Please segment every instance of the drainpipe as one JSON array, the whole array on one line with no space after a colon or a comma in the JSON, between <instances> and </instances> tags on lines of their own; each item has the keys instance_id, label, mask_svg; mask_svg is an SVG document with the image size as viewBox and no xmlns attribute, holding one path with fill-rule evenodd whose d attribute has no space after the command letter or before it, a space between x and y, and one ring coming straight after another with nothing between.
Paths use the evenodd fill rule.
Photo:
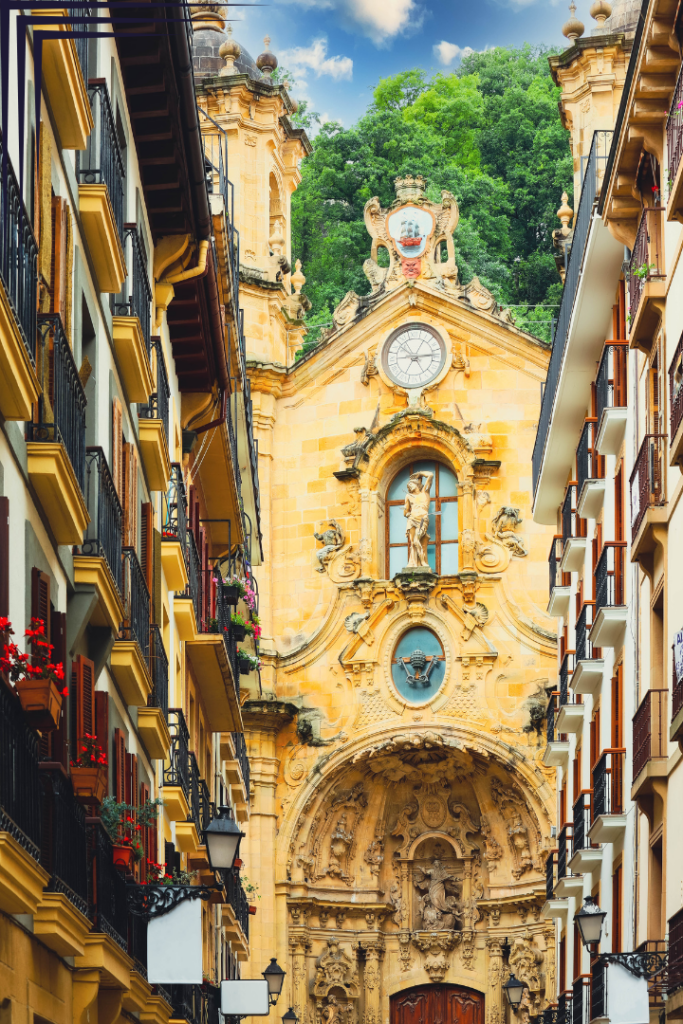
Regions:
<instances>
[{"instance_id":1,"label":"drainpipe","mask_svg":"<svg viewBox=\"0 0 683 1024\"><path fill-rule=\"evenodd\" d=\"M182 271L172 276L164 277L160 283L173 285L191 279L205 276L207 267L207 257L209 241L206 240L199 243L198 261L197 266L191 269Z\"/></svg>"}]
</instances>

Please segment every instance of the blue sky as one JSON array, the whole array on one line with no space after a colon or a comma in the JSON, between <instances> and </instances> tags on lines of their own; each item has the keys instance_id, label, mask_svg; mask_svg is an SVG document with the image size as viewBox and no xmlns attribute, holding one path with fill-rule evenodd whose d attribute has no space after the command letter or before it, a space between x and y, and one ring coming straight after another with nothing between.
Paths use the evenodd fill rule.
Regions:
<instances>
[{"instance_id":1,"label":"blue sky","mask_svg":"<svg viewBox=\"0 0 683 1024\"><path fill-rule=\"evenodd\" d=\"M262 6L228 8L235 36L255 58L262 51L264 34L271 36L271 48L283 66L298 76L291 94L311 100L314 110L349 127L367 108L377 79L417 65L429 72L453 69L459 62L461 51L468 47L477 50L500 45L518 45L526 42L556 45L566 43L560 29L568 14L566 3L555 0L478 0L466 4L459 0L271 0ZM588 32L595 24L588 14L588 0L579 0L578 13Z\"/></svg>"}]
</instances>

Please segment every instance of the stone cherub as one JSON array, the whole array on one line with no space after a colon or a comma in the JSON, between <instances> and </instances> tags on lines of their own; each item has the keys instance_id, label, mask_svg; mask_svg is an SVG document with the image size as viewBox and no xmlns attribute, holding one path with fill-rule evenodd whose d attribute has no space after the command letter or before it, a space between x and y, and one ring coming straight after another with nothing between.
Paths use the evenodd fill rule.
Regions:
<instances>
[{"instance_id":1,"label":"stone cherub","mask_svg":"<svg viewBox=\"0 0 683 1024\"><path fill-rule=\"evenodd\" d=\"M406 533L409 551L408 567L430 567L422 543L428 533L430 498L430 489L434 473L430 472L419 472L411 475L407 485L407 492L404 505L404 515L408 522Z\"/></svg>"},{"instance_id":2,"label":"stone cherub","mask_svg":"<svg viewBox=\"0 0 683 1024\"><path fill-rule=\"evenodd\" d=\"M335 519L329 521L329 527L321 533L314 532L314 537L324 545L322 549L315 554L320 564L317 571L322 573L326 571L329 562L334 555L340 550L344 543L344 533L341 527Z\"/></svg>"},{"instance_id":3,"label":"stone cherub","mask_svg":"<svg viewBox=\"0 0 683 1024\"><path fill-rule=\"evenodd\" d=\"M342 731L332 737L325 739L321 737L321 729L322 711L315 709L300 709L297 715L297 735L301 743L313 747L320 747L333 744L338 739L342 740L346 738L346 734Z\"/></svg>"}]
</instances>

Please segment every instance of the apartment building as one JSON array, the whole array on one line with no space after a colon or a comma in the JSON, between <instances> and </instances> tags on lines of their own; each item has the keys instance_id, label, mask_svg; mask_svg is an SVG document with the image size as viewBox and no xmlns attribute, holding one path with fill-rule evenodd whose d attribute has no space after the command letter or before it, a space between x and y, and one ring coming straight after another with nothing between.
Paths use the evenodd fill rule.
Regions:
<instances>
[{"instance_id":1,"label":"apartment building","mask_svg":"<svg viewBox=\"0 0 683 1024\"><path fill-rule=\"evenodd\" d=\"M569 259L533 457L534 518L557 529L549 555L549 612L559 620L558 687L549 692L544 763L557 769L557 848L548 856L545 916L556 922L556 1000L546 1011L548 1020L662 1021L683 1016L683 868L680 819L683 668L680 655L681 438L682 434L683 272L679 264L683 240L683 77L681 73L682 12L672 3L644 0L642 6L596 3L590 11L599 24L588 37L575 17L563 28L572 46L551 62L575 159L575 214ZM583 945L584 908L594 912L604 912L600 943Z\"/></svg>"},{"instance_id":2,"label":"apartment building","mask_svg":"<svg viewBox=\"0 0 683 1024\"><path fill-rule=\"evenodd\" d=\"M258 477L239 295L238 244L223 140L202 138L191 69L193 32L187 4L172 8L126 5L126 17L100 6L10 15L12 61L2 72L8 112L2 131L0 288L0 627L3 631L0 721L0 1006L4 1020L111 1023L126 1015L151 1023L218 1021L219 980L238 977L249 952L250 900L240 879L241 862L217 875L210 867L204 832L222 808L244 829L249 817L249 772L240 706L240 675L258 690L258 592L251 569L261 558ZM202 885L200 936L168 934L188 954L201 941L202 977L190 984L148 977L148 923L162 905L191 900Z\"/></svg>"}]
</instances>

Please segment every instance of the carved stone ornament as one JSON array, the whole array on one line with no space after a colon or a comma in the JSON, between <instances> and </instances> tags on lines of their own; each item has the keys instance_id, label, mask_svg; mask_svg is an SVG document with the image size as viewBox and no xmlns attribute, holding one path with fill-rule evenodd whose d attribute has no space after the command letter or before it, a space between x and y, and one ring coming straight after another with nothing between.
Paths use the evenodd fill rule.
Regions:
<instances>
[{"instance_id":1,"label":"carved stone ornament","mask_svg":"<svg viewBox=\"0 0 683 1024\"><path fill-rule=\"evenodd\" d=\"M440 578L428 567L405 568L395 575L393 581L407 602L408 606L408 613L412 621L419 621L424 617L427 602L431 593L438 582Z\"/></svg>"},{"instance_id":2,"label":"carved stone ornament","mask_svg":"<svg viewBox=\"0 0 683 1024\"><path fill-rule=\"evenodd\" d=\"M455 875L447 870L437 857L431 867L424 870L415 865L413 875L413 881L416 888L423 893L418 902L421 923L423 931L449 931L454 929L456 922L460 922L459 899L461 892L461 884Z\"/></svg>"},{"instance_id":3,"label":"carved stone ornament","mask_svg":"<svg viewBox=\"0 0 683 1024\"><path fill-rule=\"evenodd\" d=\"M493 538L510 550L514 557L525 557L529 554L526 546L521 538L517 535L516 530L523 520L520 514L520 509L510 506L502 506L492 521L491 528Z\"/></svg>"},{"instance_id":4,"label":"carved stone ornament","mask_svg":"<svg viewBox=\"0 0 683 1024\"><path fill-rule=\"evenodd\" d=\"M518 979L524 982L533 993L541 989L540 968L543 962L543 954L531 945L530 936L527 932L523 937L518 935L513 938L512 946L509 957L510 968Z\"/></svg>"},{"instance_id":5,"label":"carved stone ornament","mask_svg":"<svg viewBox=\"0 0 683 1024\"><path fill-rule=\"evenodd\" d=\"M450 954L461 939L461 935L457 932L449 931L436 932L417 932L412 935L412 943L424 954L423 966L431 981L435 983L442 982L450 966Z\"/></svg>"},{"instance_id":6,"label":"carved stone ornament","mask_svg":"<svg viewBox=\"0 0 683 1024\"><path fill-rule=\"evenodd\" d=\"M297 724L296 728L299 741L303 744L312 747L320 747L330 745L338 740L346 739L346 734L342 731L329 738L323 738L321 734L321 727L324 713L316 707L311 709L300 709L297 714Z\"/></svg>"},{"instance_id":7,"label":"carved stone ornament","mask_svg":"<svg viewBox=\"0 0 683 1024\"><path fill-rule=\"evenodd\" d=\"M319 563L317 571L323 574L327 569L330 561L334 555L338 553L344 544L345 534L338 522L334 519L329 521L328 528L319 533L314 531L314 538L323 544L322 549L316 552L316 557Z\"/></svg>"},{"instance_id":8,"label":"carved stone ornament","mask_svg":"<svg viewBox=\"0 0 683 1024\"><path fill-rule=\"evenodd\" d=\"M514 864L511 872L514 878L519 879L525 872L535 868L530 842L529 830L523 819L522 812L526 809L522 795L514 784L506 784L499 778L494 776L491 781L491 796L504 821L508 837L508 843L513 854Z\"/></svg>"},{"instance_id":9,"label":"carved stone ornament","mask_svg":"<svg viewBox=\"0 0 683 1024\"><path fill-rule=\"evenodd\" d=\"M313 992L314 996L321 998L328 997L331 989L336 988L343 990L347 998L356 999L360 993L357 963L350 954L345 951L336 939L328 939L326 947L315 962L316 971Z\"/></svg>"}]
</instances>

